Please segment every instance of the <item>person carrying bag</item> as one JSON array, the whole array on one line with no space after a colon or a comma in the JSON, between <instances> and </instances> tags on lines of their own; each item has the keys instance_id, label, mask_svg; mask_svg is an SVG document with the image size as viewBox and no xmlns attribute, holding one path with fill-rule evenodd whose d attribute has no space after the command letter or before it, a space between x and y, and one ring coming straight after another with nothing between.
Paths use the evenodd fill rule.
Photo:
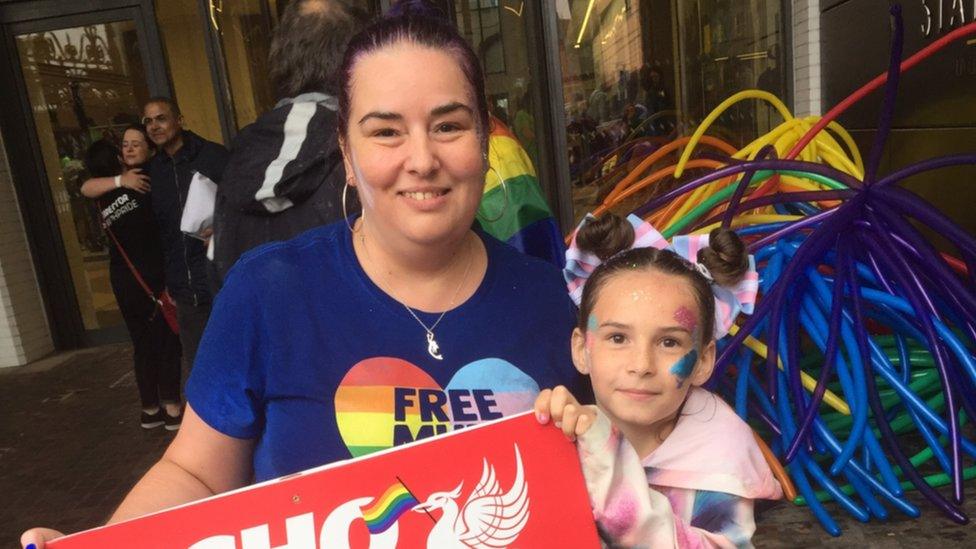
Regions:
<instances>
[{"instance_id":1,"label":"person carrying bag","mask_svg":"<svg viewBox=\"0 0 976 549\"><path fill-rule=\"evenodd\" d=\"M149 159L150 143L141 127L134 126L126 129L123 135L123 149L121 153L112 142L101 140L93 143L87 154L86 164L92 177L82 185L82 194L98 202L104 230L113 243L109 245L109 272L113 293L133 344L134 371L141 402L140 424L145 430L165 425L167 430L179 430L182 416L181 389L181 346L175 305L165 288L163 254L155 219L152 213L149 180L140 167Z\"/></svg>"}]
</instances>

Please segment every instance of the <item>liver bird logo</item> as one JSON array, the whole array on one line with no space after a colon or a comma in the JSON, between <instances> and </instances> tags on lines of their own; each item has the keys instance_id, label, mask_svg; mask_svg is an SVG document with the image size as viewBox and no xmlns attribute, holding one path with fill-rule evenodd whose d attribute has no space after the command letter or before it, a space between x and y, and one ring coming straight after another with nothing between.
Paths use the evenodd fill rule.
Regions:
<instances>
[{"instance_id":1,"label":"liver bird logo","mask_svg":"<svg viewBox=\"0 0 976 549\"><path fill-rule=\"evenodd\" d=\"M418 512L428 512L435 509L442 509L442 515L428 535L427 547L441 549L492 549L506 547L514 543L529 519L529 506L528 487L524 477L524 470L518 446L514 445L516 464L516 476L508 491L502 491L493 467L483 458L483 470L480 480L460 510L456 500L460 497L463 481L451 492L437 492L430 495L426 501L412 508Z\"/></svg>"}]
</instances>

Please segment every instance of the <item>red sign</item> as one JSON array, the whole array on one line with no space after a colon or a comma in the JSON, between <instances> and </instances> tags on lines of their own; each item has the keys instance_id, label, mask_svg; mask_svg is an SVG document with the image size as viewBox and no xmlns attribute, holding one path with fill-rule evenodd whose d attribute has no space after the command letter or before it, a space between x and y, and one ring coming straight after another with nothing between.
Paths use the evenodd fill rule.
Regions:
<instances>
[{"instance_id":1,"label":"red sign","mask_svg":"<svg viewBox=\"0 0 976 549\"><path fill-rule=\"evenodd\" d=\"M55 549L127 547L208 549L287 549L428 547L433 548L519 547L600 547L575 448L557 428L539 425L531 414L523 414L352 460L335 463L121 523L75 534L48 544Z\"/></svg>"}]
</instances>

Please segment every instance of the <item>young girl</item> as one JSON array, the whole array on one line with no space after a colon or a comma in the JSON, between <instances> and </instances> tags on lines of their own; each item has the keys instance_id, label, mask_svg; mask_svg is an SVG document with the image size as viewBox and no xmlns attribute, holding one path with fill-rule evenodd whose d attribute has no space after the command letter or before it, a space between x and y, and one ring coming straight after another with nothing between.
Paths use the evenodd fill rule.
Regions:
<instances>
[{"instance_id":1,"label":"young girl","mask_svg":"<svg viewBox=\"0 0 976 549\"><path fill-rule=\"evenodd\" d=\"M755 529L752 500L781 498L781 490L755 442L750 428L718 397L700 387L712 374L715 357L715 338L725 334L751 285L754 299L755 271L742 243L732 231L716 230L708 237L678 237L674 248L687 252L702 247L697 255L704 267L684 259L670 249L657 249L667 244L653 228L634 217L629 222L612 215L599 220L585 219L567 256L571 291L581 297L579 321L571 339L575 368L590 376L598 406L581 406L563 386L541 392L536 402L535 413L542 424L552 419L577 446L600 535L611 546L671 547L748 546Z\"/></svg>"}]
</instances>

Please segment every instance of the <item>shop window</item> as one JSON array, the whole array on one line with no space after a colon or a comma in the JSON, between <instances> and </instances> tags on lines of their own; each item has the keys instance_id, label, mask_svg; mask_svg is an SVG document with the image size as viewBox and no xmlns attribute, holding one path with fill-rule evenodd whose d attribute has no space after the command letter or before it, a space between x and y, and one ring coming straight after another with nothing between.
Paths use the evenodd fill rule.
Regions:
<instances>
[{"instance_id":1,"label":"shop window","mask_svg":"<svg viewBox=\"0 0 976 549\"><path fill-rule=\"evenodd\" d=\"M89 333L121 326L123 322L110 285L108 246L112 245L102 231L99 203L83 196L80 188L89 175L84 166L85 153L93 142L104 139L118 143L123 128L140 120L139 107L148 97L145 69L134 21L126 20L69 27L19 35L15 39L39 147L53 200L54 212L84 327Z\"/></svg>"},{"instance_id":2,"label":"shop window","mask_svg":"<svg viewBox=\"0 0 976 549\"><path fill-rule=\"evenodd\" d=\"M274 107L274 96L268 77L268 57L272 32L277 20L277 4L285 3L265 0L247 0L231 2L217 2L210 0L208 7L211 12L211 25L219 39L225 67L235 127L239 129L251 123L261 114Z\"/></svg>"},{"instance_id":3,"label":"shop window","mask_svg":"<svg viewBox=\"0 0 976 549\"><path fill-rule=\"evenodd\" d=\"M238 0L234 2L225 2L221 0L207 0L210 17L209 24L219 43L227 89L224 95L230 103L229 111L233 117L231 125L238 130L255 121L258 116L272 109L277 102L269 77L269 55L272 36L281 14L288 2L284 0ZM374 10L372 0L352 0L351 3L367 11Z\"/></svg>"},{"instance_id":4,"label":"shop window","mask_svg":"<svg viewBox=\"0 0 976 549\"><path fill-rule=\"evenodd\" d=\"M482 60L485 74L496 74L505 72L505 58L504 43L501 35L498 0L468 0L468 10L471 20L469 41L476 46L476 52Z\"/></svg>"},{"instance_id":5,"label":"shop window","mask_svg":"<svg viewBox=\"0 0 976 549\"><path fill-rule=\"evenodd\" d=\"M763 88L786 100L787 93L784 34L786 1L778 0L563 0L556 2L563 83L563 92L574 217L577 221L603 201L618 179L605 176L629 154L639 154L642 150L691 131L720 102L737 91L752 88ZM745 103L718 119L713 131L739 147L776 125L775 113L754 103Z\"/></svg>"},{"instance_id":6,"label":"shop window","mask_svg":"<svg viewBox=\"0 0 976 549\"><path fill-rule=\"evenodd\" d=\"M175 98L179 104L185 121L185 127L207 139L221 144L224 140L218 110L217 96L215 92L207 51L205 33L209 22L204 21L197 0L168 0L155 3L156 15L160 34L164 47L168 70Z\"/></svg>"},{"instance_id":7,"label":"shop window","mask_svg":"<svg viewBox=\"0 0 976 549\"><path fill-rule=\"evenodd\" d=\"M486 90L492 114L510 127L519 139L534 162L538 165L538 151L537 122L539 118L533 96L538 86L534 85L534 71L530 69L530 45L523 3L509 0L453 0L453 12L458 30L468 41L481 60L486 82Z\"/></svg>"}]
</instances>

